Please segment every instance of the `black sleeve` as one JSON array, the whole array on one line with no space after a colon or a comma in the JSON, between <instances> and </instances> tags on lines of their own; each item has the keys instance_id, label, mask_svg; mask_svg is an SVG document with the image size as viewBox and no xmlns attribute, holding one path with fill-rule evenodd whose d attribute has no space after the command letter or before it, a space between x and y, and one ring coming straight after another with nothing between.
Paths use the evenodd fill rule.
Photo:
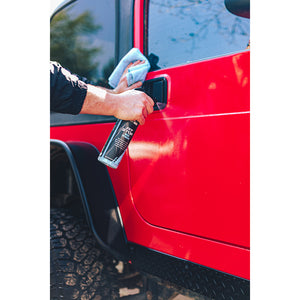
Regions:
<instances>
[{"instance_id":1,"label":"black sleeve","mask_svg":"<svg viewBox=\"0 0 300 300\"><path fill-rule=\"evenodd\" d=\"M66 69L62 67L59 63L55 62L50 62L50 110L55 112L72 114L74 115L78 114L81 110L83 103L87 93L87 83L81 80L82 78L76 75L72 74Z\"/></svg>"}]
</instances>

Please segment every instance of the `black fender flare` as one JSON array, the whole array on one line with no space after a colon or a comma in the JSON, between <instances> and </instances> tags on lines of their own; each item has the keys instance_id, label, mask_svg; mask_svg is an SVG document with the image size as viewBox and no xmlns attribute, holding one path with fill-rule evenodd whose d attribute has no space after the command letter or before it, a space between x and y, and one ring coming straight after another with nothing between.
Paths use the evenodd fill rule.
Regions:
<instances>
[{"instance_id":1,"label":"black fender flare","mask_svg":"<svg viewBox=\"0 0 300 300\"><path fill-rule=\"evenodd\" d=\"M66 142L60 140L50 139L50 145L61 148L65 153L70 163L76 182L82 202L86 218L91 230L99 243L102 247L114 255L118 259L128 259L129 255L127 240L118 204L107 168L97 160L99 153L96 147L89 143L72 141Z\"/></svg>"}]
</instances>

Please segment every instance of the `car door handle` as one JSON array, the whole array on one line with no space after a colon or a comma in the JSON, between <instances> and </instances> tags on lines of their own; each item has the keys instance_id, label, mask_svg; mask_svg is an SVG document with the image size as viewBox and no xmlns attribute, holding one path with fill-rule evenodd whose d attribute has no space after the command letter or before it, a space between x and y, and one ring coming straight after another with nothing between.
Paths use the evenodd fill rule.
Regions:
<instances>
[{"instance_id":1,"label":"car door handle","mask_svg":"<svg viewBox=\"0 0 300 300\"><path fill-rule=\"evenodd\" d=\"M160 78L156 78L148 80L143 83L142 87L136 90L140 90L144 92L152 98L155 103L154 108L154 110L159 110L164 109L167 103L167 82L166 78L162 77L158 77Z\"/></svg>"}]
</instances>

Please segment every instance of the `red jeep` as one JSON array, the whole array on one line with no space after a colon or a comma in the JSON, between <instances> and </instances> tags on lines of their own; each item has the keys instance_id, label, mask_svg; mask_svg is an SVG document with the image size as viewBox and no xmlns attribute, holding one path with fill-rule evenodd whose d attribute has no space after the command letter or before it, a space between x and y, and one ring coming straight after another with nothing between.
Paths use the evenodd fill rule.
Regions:
<instances>
[{"instance_id":1,"label":"red jeep","mask_svg":"<svg viewBox=\"0 0 300 300\"><path fill-rule=\"evenodd\" d=\"M56 208L56 219L60 209L76 207L77 199L81 199L82 206L91 231L103 248L124 261L130 261L140 269L214 299L249 299L250 254L250 114L249 87L250 83L249 18L249 0L214 0L208 1L186 0L130 0L114 1L77 0L65 2L58 8L51 21L51 59L96 84L107 86L108 77L121 58L133 47L139 48L152 64L143 87L152 98L165 104L162 109L156 109L137 130L117 170L104 166L97 159L116 121L113 117L85 115L76 116L51 113L51 206Z\"/></svg>"}]
</instances>

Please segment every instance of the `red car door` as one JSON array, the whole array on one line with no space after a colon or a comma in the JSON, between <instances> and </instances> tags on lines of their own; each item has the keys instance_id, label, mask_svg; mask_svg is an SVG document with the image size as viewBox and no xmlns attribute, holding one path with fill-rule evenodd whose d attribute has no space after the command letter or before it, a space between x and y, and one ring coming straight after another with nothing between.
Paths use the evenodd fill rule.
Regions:
<instances>
[{"instance_id":1,"label":"red car door","mask_svg":"<svg viewBox=\"0 0 300 300\"><path fill-rule=\"evenodd\" d=\"M167 103L164 109L155 112L147 118L146 124L137 131L129 147L129 168L132 199L139 216L150 226L161 228L229 246L247 250L250 246L250 206L249 202L250 160L250 132L249 73L250 52L246 49L249 38L249 20L235 16L226 10L223 1L205 2L176 1L172 5L168 1L158 2L151 0L146 5L141 1L136 1L136 5L141 11L135 15L135 27L139 26L143 28L142 18L144 13L148 18L145 31L135 30L135 46L140 48L146 55L153 53L159 60L157 64L158 69L149 73L147 79L165 78L167 82Z\"/></svg>"}]
</instances>

